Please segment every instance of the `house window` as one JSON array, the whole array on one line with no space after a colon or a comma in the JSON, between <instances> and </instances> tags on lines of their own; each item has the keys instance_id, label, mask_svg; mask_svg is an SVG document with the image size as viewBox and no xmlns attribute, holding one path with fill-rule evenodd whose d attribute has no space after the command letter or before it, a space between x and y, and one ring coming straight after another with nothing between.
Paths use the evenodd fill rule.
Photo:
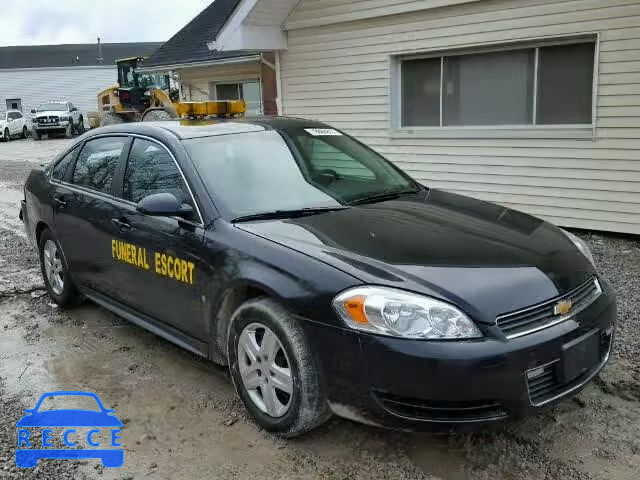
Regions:
<instances>
[{"instance_id":1,"label":"house window","mask_svg":"<svg viewBox=\"0 0 640 480\"><path fill-rule=\"evenodd\" d=\"M544 46L478 53L444 55L430 58L402 59L400 63L401 114L400 119L402 127L531 125L592 124L593 77L595 41L589 42Z\"/></svg>"},{"instance_id":2,"label":"house window","mask_svg":"<svg viewBox=\"0 0 640 480\"><path fill-rule=\"evenodd\" d=\"M248 115L262 115L263 111L262 98L262 94L258 80L246 80L235 82L213 82L209 84L209 95L212 100L237 100L241 99L245 101Z\"/></svg>"}]
</instances>

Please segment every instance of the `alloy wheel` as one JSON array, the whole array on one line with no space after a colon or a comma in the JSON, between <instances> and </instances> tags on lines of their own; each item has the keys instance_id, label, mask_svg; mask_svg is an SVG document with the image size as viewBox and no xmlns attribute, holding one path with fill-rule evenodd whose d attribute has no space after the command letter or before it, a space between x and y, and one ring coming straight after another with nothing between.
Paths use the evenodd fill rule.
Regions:
<instances>
[{"instance_id":1,"label":"alloy wheel","mask_svg":"<svg viewBox=\"0 0 640 480\"><path fill-rule=\"evenodd\" d=\"M64 276L62 262L56 243L51 240L47 240L43 249L43 259L45 271L49 285L54 294L61 295L64 289Z\"/></svg>"},{"instance_id":2,"label":"alloy wheel","mask_svg":"<svg viewBox=\"0 0 640 480\"><path fill-rule=\"evenodd\" d=\"M237 350L239 371L244 387L252 401L261 411L272 417L276 418L284 416L291 406L293 393L293 381L291 365L280 341L274 332L267 327L259 323L251 323L244 328L239 337Z\"/></svg>"}]
</instances>

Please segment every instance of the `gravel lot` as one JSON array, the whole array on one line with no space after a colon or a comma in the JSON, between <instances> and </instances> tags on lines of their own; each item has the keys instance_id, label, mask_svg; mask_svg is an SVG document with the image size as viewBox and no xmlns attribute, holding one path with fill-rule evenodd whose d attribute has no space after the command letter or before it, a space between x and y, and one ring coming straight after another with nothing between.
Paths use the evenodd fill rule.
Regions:
<instances>
[{"instance_id":1,"label":"gravel lot","mask_svg":"<svg viewBox=\"0 0 640 480\"><path fill-rule=\"evenodd\" d=\"M613 359L600 377L573 400L544 411L540 415L470 434L445 436L388 432L336 419L301 439L281 441L258 429L246 416L225 371L89 303L69 312L55 308L43 294L35 250L28 245L16 213L22 185L29 170L64 148L68 140L22 140L0 145L0 359L0 478L144 478L154 479L251 477L280 479L437 478L449 480L488 479L637 479L640 468L640 320L640 239L603 234L579 233L592 247L599 268L618 290L619 320ZM103 469L97 461L41 461L34 470L22 470L15 467L16 422L44 391L72 389L96 391L108 408L113 408L125 424L122 435L126 463L119 469Z\"/></svg>"}]
</instances>

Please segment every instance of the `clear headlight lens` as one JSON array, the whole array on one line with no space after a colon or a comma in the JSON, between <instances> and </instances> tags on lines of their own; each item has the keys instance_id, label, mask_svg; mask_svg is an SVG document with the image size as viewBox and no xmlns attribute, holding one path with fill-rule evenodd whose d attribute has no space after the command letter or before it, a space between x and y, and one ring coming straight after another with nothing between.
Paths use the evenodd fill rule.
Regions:
<instances>
[{"instance_id":1,"label":"clear headlight lens","mask_svg":"<svg viewBox=\"0 0 640 480\"><path fill-rule=\"evenodd\" d=\"M333 301L333 306L348 326L355 329L385 335L417 339L461 339L482 337L482 334L476 325L461 311L455 307L439 300L395 289L382 287L357 287L341 293Z\"/></svg>"},{"instance_id":2,"label":"clear headlight lens","mask_svg":"<svg viewBox=\"0 0 640 480\"><path fill-rule=\"evenodd\" d=\"M561 229L565 235L569 238L580 251L591 263L595 267L595 262L589 247L585 242L575 235L563 229Z\"/></svg>"}]
</instances>

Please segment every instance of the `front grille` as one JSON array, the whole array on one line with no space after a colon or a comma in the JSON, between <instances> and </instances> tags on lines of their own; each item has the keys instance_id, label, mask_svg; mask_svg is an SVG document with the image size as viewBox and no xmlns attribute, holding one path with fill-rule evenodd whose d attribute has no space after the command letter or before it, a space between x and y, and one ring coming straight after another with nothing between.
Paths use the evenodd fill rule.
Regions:
<instances>
[{"instance_id":1,"label":"front grille","mask_svg":"<svg viewBox=\"0 0 640 480\"><path fill-rule=\"evenodd\" d=\"M47 116L45 117L38 117L37 119L38 123L43 124L54 124L59 122L59 117L57 116Z\"/></svg>"},{"instance_id":2,"label":"front grille","mask_svg":"<svg viewBox=\"0 0 640 480\"><path fill-rule=\"evenodd\" d=\"M602 291L597 279L593 277L570 292L526 309L500 315L497 318L497 325L508 338L514 338L543 329L569 319L573 317L593 303L600 295ZM558 302L570 300L572 305L571 310L566 314L555 314L555 308Z\"/></svg>"},{"instance_id":3,"label":"front grille","mask_svg":"<svg viewBox=\"0 0 640 480\"><path fill-rule=\"evenodd\" d=\"M500 403L493 401L470 401L450 402L427 400L403 397L376 391L375 396L385 409L391 413L409 419L449 423L504 419L507 414Z\"/></svg>"},{"instance_id":4,"label":"front grille","mask_svg":"<svg viewBox=\"0 0 640 480\"><path fill-rule=\"evenodd\" d=\"M610 351L612 338L610 333L604 332L600 332L600 362L591 369L566 384L560 380L560 359L546 365L529 370L526 375L527 384L531 405L536 406L540 406L553 400L561 397L580 387L589 380L600 367L606 362Z\"/></svg>"}]
</instances>

